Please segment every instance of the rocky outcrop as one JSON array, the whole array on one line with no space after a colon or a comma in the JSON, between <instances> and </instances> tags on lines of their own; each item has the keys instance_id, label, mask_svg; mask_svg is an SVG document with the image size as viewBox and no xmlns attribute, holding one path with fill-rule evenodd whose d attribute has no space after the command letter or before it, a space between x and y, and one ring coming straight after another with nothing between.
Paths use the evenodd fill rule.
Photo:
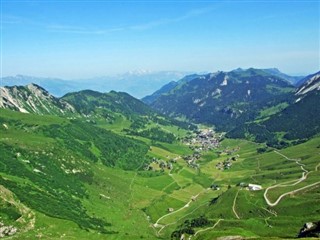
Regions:
<instances>
[{"instance_id":1,"label":"rocky outcrop","mask_svg":"<svg viewBox=\"0 0 320 240\"><path fill-rule=\"evenodd\" d=\"M76 111L72 105L63 100L56 98L46 91L46 90L35 84L30 84L26 86L0 87L0 108L4 108L22 112L27 113L33 113L43 115L43 114L54 115L66 115L76 113Z\"/></svg>"},{"instance_id":2,"label":"rocky outcrop","mask_svg":"<svg viewBox=\"0 0 320 240\"><path fill-rule=\"evenodd\" d=\"M307 94L307 93L315 90L318 91L320 90L320 71L316 73L305 78L304 80L305 82L297 89L296 94L297 95L303 95Z\"/></svg>"},{"instance_id":3,"label":"rocky outcrop","mask_svg":"<svg viewBox=\"0 0 320 240\"><path fill-rule=\"evenodd\" d=\"M313 237L314 238L320 238L320 221L316 222L308 222L304 224L303 229L302 227L298 235L299 238Z\"/></svg>"},{"instance_id":4,"label":"rocky outcrop","mask_svg":"<svg viewBox=\"0 0 320 240\"><path fill-rule=\"evenodd\" d=\"M12 226L7 226L3 224L5 223L0 222L0 238L6 237L7 236L11 236L17 233L17 228Z\"/></svg>"}]
</instances>

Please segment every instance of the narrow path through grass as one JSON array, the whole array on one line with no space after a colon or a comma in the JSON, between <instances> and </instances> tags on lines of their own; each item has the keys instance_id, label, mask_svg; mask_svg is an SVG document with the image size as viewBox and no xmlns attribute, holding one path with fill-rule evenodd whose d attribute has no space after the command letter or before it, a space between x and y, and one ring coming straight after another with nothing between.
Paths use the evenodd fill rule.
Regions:
<instances>
[{"instance_id":1,"label":"narrow path through grass","mask_svg":"<svg viewBox=\"0 0 320 240\"><path fill-rule=\"evenodd\" d=\"M320 184L320 181L316 182L295 190L284 193L278 197L278 199L274 202L273 203L268 199L267 194L270 189L273 189L279 187L283 187L294 186L298 184L307 179L308 175L314 171L310 171L310 172L304 168L306 166L305 165L300 163L300 159L293 159L289 158L283 154L277 151L274 151L274 152L290 161L295 161L296 164L299 165L302 171L302 177L296 180L293 180L278 184L271 186L266 189L264 193L264 198L267 204L272 207L276 206L281 200L282 198L286 196L303 190L316 185ZM318 171L318 168L320 164L319 164L315 167L315 171ZM293 183L290 182L295 182Z\"/></svg>"},{"instance_id":2,"label":"narrow path through grass","mask_svg":"<svg viewBox=\"0 0 320 240\"><path fill-rule=\"evenodd\" d=\"M199 234L200 233L205 231L214 229L220 222L221 221L225 219L218 219L218 220L212 227L204 228L206 229L201 229L194 233L196 234L192 235L195 236ZM190 236L189 239L190 240L192 239L192 236Z\"/></svg>"},{"instance_id":3,"label":"narrow path through grass","mask_svg":"<svg viewBox=\"0 0 320 240\"><path fill-rule=\"evenodd\" d=\"M240 190L238 190L235 196L233 203L232 209L237 219L241 219L240 218L235 209L236 200L238 196Z\"/></svg>"}]
</instances>

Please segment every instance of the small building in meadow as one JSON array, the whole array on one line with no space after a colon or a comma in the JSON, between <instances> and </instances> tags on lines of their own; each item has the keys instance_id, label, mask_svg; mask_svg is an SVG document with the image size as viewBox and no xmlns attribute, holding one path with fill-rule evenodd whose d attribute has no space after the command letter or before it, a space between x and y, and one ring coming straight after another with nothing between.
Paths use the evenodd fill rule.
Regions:
<instances>
[{"instance_id":1,"label":"small building in meadow","mask_svg":"<svg viewBox=\"0 0 320 240\"><path fill-rule=\"evenodd\" d=\"M172 208L168 208L168 212L173 212L175 210Z\"/></svg>"},{"instance_id":2,"label":"small building in meadow","mask_svg":"<svg viewBox=\"0 0 320 240\"><path fill-rule=\"evenodd\" d=\"M255 191L262 190L262 186L260 185L252 184L248 184L248 189L251 191Z\"/></svg>"}]
</instances>

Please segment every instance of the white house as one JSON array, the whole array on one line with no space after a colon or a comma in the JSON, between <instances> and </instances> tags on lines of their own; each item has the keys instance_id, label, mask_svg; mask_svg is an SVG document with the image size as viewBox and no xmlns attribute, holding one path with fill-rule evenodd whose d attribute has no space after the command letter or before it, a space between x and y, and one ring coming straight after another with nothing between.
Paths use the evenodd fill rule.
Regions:
<instances>
[{"instance_id":1,"label":"white house","mask_svg":"<svg viewBox=\"0 0 320 240\"><path fill-rule=\"evenodd\" d=\"M262 188L262 186L260 185L252 184L248 184L248 187L250 191L255 191L263 189Z\"/></svg>"}]
</instances>

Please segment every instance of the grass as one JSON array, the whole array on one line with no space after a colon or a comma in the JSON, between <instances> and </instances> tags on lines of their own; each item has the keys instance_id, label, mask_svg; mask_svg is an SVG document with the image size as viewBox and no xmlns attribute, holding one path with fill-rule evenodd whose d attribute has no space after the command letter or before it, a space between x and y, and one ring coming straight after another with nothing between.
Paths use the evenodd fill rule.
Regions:
<instances>
[{"instance_id":1,"label":"grass","mask_svg":"<svg viewBox=\"0 0 320 240\"><path fill-rule=\"evenodd\" d=\"M168 213L168 208L178 209L184 206L185 204L186 203L176 198L168 196L162 196L161 198L157 199L154 201L152 203L147 209L146 213L151 217L152 222L156 222L157 219Z\"/></svg>"},{"instance_id":2,"label":"grass","mask_svg":"<svg viewBox=\"0 0 320 240\"><path fill-rule=\"evenodd\" d=\"M75 150L73 145L66 147L63 138L49 136L38 130L52 125L71 126L72 121L64 118L23 114L0 109L0 143L1 149L0 174L3 187L13 194L1 195L0 201L1 207L0 214L1 219L23 230L28 224L15 221L21 212L16 205L9 205L5 202L11 199L32 211L36 219L34 228L16 235L13 239L34 239L38 238L53 239L63 238L72 239L157 239L156 231L150 226L161 217L168 214L168 208L178 210L186 205L193 196L199 195L189 206L162 219L161 224L169 224L160 233L159 238L169 239L173 231L186 221L205 215L213 224L220 219L224 219L212 230L204 231L192 239L212 239L222 236L234 235L270 239L279 237L286 238L294 237L305 222L318 220L320 216L320 189L316 186L286 197L275 207L269 208L263 198L264 190L255 192L248 191L236 186L240 182L261 184L264 189L275 184L300 178L302 172L300 167L293 161L288 160L272 150L258 155L257 150L261 145L245 140L224 139L219 148L205 153L199 161L201 170L190 168L182 158L178 158L172 171L156 172L139 171L139 165L129 171L116 166L106 166L99 159L105 152L98 141L88 140L88 135L81 136L74 144L87 147L92 155L99 158L94 162L89 153ZM320 136L302 144L284 149L280 152L289 158L300 158L308 171L314 171L319 162L320 144ZM146 138L134 137L143 141L150 149L146 155L166 160L193 153L190 149L178 142L172 144L152 141ZM275 188L269 191L268 195L273 201L284 193L319 181L319 172L311 172L307 180L293 187ZM131 125L130 121L119 116L112 123L96 122L99 127L105 128L124 136L122 129ZM229 170L217 170L215 164L235 155L239 155ZM43 200L44 195L49 200L61 204L56 209L44 208L48 202ZM183 135L186 131L168 126L166 130ZM222 188L217 191L208 189L213 184L217 184ZM236 211L241 219L236 218L232 208L234 201ZM82 212L84 215L64 215L71 212ZM228 156L226 150L238 149ZM98 226L104 223L106 233ZM90 223L92 227L83 227L85 223ZM45 175L34 171L39 168ZM102 136L98 130L95 137ZM139 159L139 164L143 164L144 159ZM7 124L8 129L2 125Z\"/></svg>"},{"instance_id":3,"label":"grass","mask_svg":"<svg viewBox=\"0 0 320 240\"><path fill-rule=\"evenodd\" d=\"M268 198L272 201L276 201L280 195L306 186L314 183L320 181L319 178L319 172L315 172L308 175L308 178L304 181L300 183L293 186L281 187L274 188L268 191ZM318 188L320 186L320 182L319 184ZM298 193L296 194L301 194L302 193ZM291 194L294 195L296 195L295 194ZM287 196L290 197L290 196L291 195ZM303 194L303 191L302 192Z\"/></svg>"},{"instance_id":4,"label":"grass","mask_svg":"<svg viewBox=\"0 0 320 240\"><path fill-rule=\"evenodd\" d=\"M148 178L138 178L135 183L139 184L140 185L160 191L161 191L169 185L173 183L174 182L172 178L166 174L165 175Z\"/></svg>"},{"instance_id":5,"label":"grass","mask_svg":"<svg viewBox=\"0 0 320 240\"><path fill-rule=\"evenodd\" d=\"M123 129L128 128L130 127L131 123L131 121L125 118L123 115L114 113L115 115L115 120L111 123L109 123L105 120L98 120L98 125L103 128L114 131L118 133L121 133Z\"/></svg>"},{"instance_id":6,"label":"grass","mask_svg":"<svg viewBox=\"0 0 320 240\"><path fill-rule=\"evenodd\" d=\"M26 125L34 125L35 122L39 125L62 124L63 124L69 121L68 120L64 118L59 117L50 115L41 116L33 114L23 113L4 109L0 108L0 114L1 122L7 122L5 123L11 122L15 123L16 122L21 122L25 124Z\"/></svg>"},{"instance_id":7,"label":"grass","mask_svg":"<svg viewBox=\"0 0 320 240\"><path fill-rule=\"evenodd\" d=\"M262 110L260 112L260 116L259 114L258 119L263 119L279 112L286 108L286 107L290 105L289 104L285 102L283 103L281 103L275 106L270 107Z\"/></svg>"}]
</instances>

